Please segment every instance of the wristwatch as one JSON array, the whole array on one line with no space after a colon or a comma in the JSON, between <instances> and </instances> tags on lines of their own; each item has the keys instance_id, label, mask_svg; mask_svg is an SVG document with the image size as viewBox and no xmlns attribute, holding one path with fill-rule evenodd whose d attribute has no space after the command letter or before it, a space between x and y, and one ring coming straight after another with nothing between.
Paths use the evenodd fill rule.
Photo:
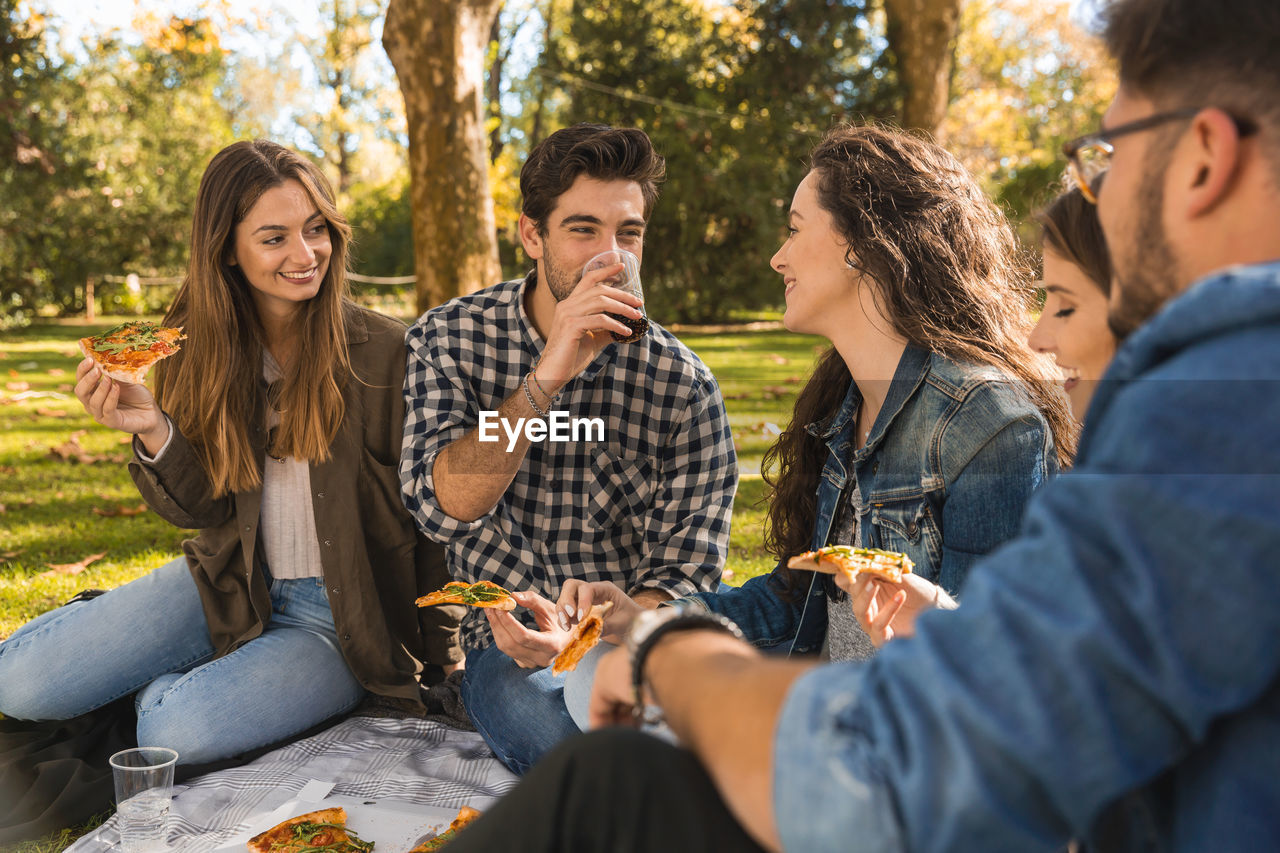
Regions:
<instances>
[{"instance_id":1,"label":"wristwatch","mask_svg":"<svg viewBox=\"0 0 1280 853\"><path fill-rule=\"evenodd\" d=\"M644 665L649 653L661 637L672 632L684 630L715 630L726 633L745 642L745 637L736 624L722 615L694 607L662 606L655 609L645 610L634 619L628 632L625 643L631 661L633 696L632 715L638 725L658 723L663 719L659 708L647 713L644 698Z\"/></svg>"}]
</instances>

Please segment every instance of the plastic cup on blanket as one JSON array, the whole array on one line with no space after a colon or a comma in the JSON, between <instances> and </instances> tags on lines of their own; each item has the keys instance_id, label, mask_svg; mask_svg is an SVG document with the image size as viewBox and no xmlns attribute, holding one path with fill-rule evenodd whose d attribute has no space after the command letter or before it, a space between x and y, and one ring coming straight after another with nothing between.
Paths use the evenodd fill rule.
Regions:
<instances>
[{"instance_id":1,"label":"plastic cup on blanket","mask_svg":"<svg viewBox=\"0 0 1280 853\"><path fill-rule=\"evenodd\" d=\"M121 837L121 849L126 853L150 853L167 850L168 821L176 761L179 755L175 750L158 747L141 747L116 752L109 760L113 773L117 811L117 827Z\"/></svg>"}]
</instances>

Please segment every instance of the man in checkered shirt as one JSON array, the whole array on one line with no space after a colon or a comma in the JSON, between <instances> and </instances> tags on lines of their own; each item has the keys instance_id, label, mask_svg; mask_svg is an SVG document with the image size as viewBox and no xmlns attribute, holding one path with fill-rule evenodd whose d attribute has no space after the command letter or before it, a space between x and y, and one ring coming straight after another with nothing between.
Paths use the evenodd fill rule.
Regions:
<instances>
[{"instance_id":1,"label":"man in checkered shirt","mask_svg":"<svg viewBox=\"0 0 1280 853\"><path fill-rule=\"evenodd\" d=\"M470 609L461 627L467 654L462 696L475 726L505 765L522 774L552 745L578 731L563 702L563 676L553 676L548 666L570 636L556 603L565 580L612 581L646 606L716 587L726 556L737 462L719 388L707 366L657 323L636 342L616 343L610 332L629 335L632 329L609 314L638 319L642 300L601 282L620 271L620 264L582 275L586 262L603 251L620 248L641 256L645 227L666 168L643 131L584 124L560 130L535 147L521 172L522 212L518 225L523 247L537 267L526 277L455 299L424 314L408 333L405 436L400 466L403 499L425 534L447 546L452 577L470 582L490 580L512 591L521 608L513 612ZM508 438L518 419L544 419L550 410L604 421L603 434L568 442L532 441L524 430ZM481 412L495 412L509 427L487 430L499 440L483 441Z\"/></svg>"}]
</instances>

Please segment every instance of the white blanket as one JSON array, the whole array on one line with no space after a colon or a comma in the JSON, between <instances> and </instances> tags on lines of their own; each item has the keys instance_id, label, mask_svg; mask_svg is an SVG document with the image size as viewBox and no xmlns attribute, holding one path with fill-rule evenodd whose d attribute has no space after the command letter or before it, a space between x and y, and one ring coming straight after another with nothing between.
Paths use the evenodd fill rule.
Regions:
<instances>
[{"instance_id":1,"label":"white blanket","mask_svg":"<svg viewBox=\"0 0 1280 853\"><path fill-rule=\"evenodd\" d=\"M171 850L198 853L215 850L249 829L251 821L290 800L311 780L333 782L332 794L379 800L392 800L455 809L464 804L483 809L516 784L516 777L500 764L478 735L420 719L350 718L319 734L264 755L250 764L201 776L175 787L170 814L168 843ZM118 849L119 837L115 816L67 849L68 853L103 853Z\"/></svg>"}]
</instances>

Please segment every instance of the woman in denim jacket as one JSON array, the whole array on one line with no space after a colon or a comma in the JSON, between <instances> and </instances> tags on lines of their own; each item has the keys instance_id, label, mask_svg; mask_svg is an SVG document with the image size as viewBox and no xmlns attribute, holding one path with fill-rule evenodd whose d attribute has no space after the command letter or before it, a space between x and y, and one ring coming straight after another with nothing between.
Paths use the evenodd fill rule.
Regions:
<instances>
[{"instance_id":1,"label":"woman in denim jacket","mask_svg":"<svg viewBox=\"0 0 1280 853\"><path fill-rule=\"evenodd\" d=\"M901 132L873 127L842 127L832 130L812 154L811 169L796 191L789 217L789 237L770 263L783 277L787 306L783 321L790 331L822 335L832 343L797 399L792 421L765 459L765 476L772 489L765 543L781 562L773 572L735 588L683 599L731 618L756 645L796 653L824 652L835 660L868 656L873 646L854 618L850 601L828 576L786 569L787 557L828 544L850 544L906 552L920 577L955 595L974 561L1015 534L1030 494L1070 459L1077 433L1061 389L1047 379L1052 364L1026 346L1031 321L1025 277L1007 221L957 160L936 145ZM621 634L637 610L605 584L567 586L560 605L584 612L591 600L616 600L605 633L612 639Z\"/></svg>"}]
</instances>

